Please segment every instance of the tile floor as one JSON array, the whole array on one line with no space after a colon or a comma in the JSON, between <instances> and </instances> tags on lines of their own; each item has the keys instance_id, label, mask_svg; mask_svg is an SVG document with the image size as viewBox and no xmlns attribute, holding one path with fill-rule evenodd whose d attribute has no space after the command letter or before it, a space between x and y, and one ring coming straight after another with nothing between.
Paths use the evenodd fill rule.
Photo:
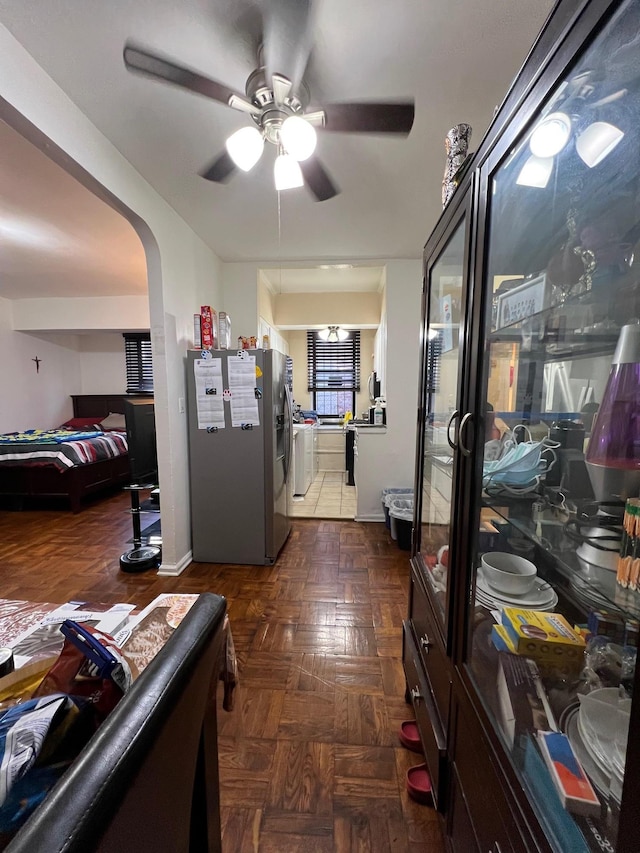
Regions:
<instances>
[{"instance_id":1,"label":"tile floor","mask_svg":"<svg viewBox=\"0 0 640 853\"><path fill-rule=\"evenodd\" d=\"M354 486L347 486L345 482L346 476L345 472L319 472L303 499L298 496L290 503L290 512L293 518L298 518L353 519L356 512L356 491Z\"/></svg>"}]
</instances>

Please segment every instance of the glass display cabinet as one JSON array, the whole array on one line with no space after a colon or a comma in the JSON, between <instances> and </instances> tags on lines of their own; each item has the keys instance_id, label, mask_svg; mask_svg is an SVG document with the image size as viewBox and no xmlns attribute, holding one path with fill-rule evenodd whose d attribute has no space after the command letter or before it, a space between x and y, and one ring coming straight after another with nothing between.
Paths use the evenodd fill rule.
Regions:
<instances>
[{"instance_id":1,"label":"glass display cabinet","mask_svg":"<svg viewBox=\"0 0 640 853\"><path fill-rule=\"evenodd\" d=\"M640 714L636 652L640 620L640 35L640 2L566 2L560 0L425 248L422 351L411 589L403 652L408 698L413 704L444 830L452 851L640 852L640 826L632 793L640 776L640 739L633 736Z\"/></svg>"}]
</instances>

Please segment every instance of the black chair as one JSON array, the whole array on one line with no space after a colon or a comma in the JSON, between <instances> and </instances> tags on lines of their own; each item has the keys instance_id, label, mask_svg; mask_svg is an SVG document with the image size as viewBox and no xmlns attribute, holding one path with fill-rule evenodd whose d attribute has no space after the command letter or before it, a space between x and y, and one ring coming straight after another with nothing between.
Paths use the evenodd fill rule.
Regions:
<instances>
[{"instance_id":1,"label":"black chair","mask_svg":"<svg viewBox=\"0 0 640 853\"><path fill-rule=\"evenodd\" d=\"M186 617L42 803L6 848L11 853L89 853L96 850L105 853L174 853L221 850L216 715L216 692L223 652L223 625L227 601L222 597L208 593L200 595Z\"/></svg>"}]
</instances>

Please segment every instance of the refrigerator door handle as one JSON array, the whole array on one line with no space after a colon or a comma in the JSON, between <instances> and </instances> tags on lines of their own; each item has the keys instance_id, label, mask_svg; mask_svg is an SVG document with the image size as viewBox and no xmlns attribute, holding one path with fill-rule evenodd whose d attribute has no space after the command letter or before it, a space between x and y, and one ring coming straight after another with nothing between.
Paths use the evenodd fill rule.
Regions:
<instances>
[{"instance_id":1,"label":"refrigerator door handle","mask_svg":"<svg viewBox=\"0 0 640 853\"><path fill-rule=\"evenodd\" d=\"M284 427L287 438L285 445L284 478L284 482L288 483L293 451L293 436L292 419L293 409L291 393L290 387L286 384L285 385Z\"/></svg>"}]
</instances>

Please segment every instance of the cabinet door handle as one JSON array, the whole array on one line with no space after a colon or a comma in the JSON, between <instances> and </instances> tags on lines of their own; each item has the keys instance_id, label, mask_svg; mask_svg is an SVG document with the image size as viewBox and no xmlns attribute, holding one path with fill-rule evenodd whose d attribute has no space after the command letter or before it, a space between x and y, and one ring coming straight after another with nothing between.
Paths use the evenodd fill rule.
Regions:
<instances>
[{"instance_id":1,"label":"cabinet door handle","mask_svg":"<svg viewBox=\"0 0 640 853\"><path fill-rule=\"evenodd\" d=\"M423 650L428 654L430 648L433 642L429 638L427 633L420 638L420 644Z\"/></svg>"},{"instance_id":2,"label":"cabinet door handle","mask_svg":"<svg viewBox=\"0 0 640 853\"><path fill-rule=\"evenodd\" d=\"M468 423L472 422L472 413L468 412L461 419L458 431L458 447L461 453L465 456L471 456L472 450L467 447L464 442L464 430Z\"/></svg>"},{"instance_id":3,"label":"cabinet door handle","mask_svg":"<svg viewBox=\"0 0 640 853\"><path fill-rule=\"evenodd\" d=\"M451 439L450 434L450 430L452 426L455 419L459 418L460 414L459 410L454 410L448 422L446 432L447 441L449 445L452 449L456 449L456 445L458 440L457 434L455 437L453 442Z\"/></svg>"}]
</instances>

